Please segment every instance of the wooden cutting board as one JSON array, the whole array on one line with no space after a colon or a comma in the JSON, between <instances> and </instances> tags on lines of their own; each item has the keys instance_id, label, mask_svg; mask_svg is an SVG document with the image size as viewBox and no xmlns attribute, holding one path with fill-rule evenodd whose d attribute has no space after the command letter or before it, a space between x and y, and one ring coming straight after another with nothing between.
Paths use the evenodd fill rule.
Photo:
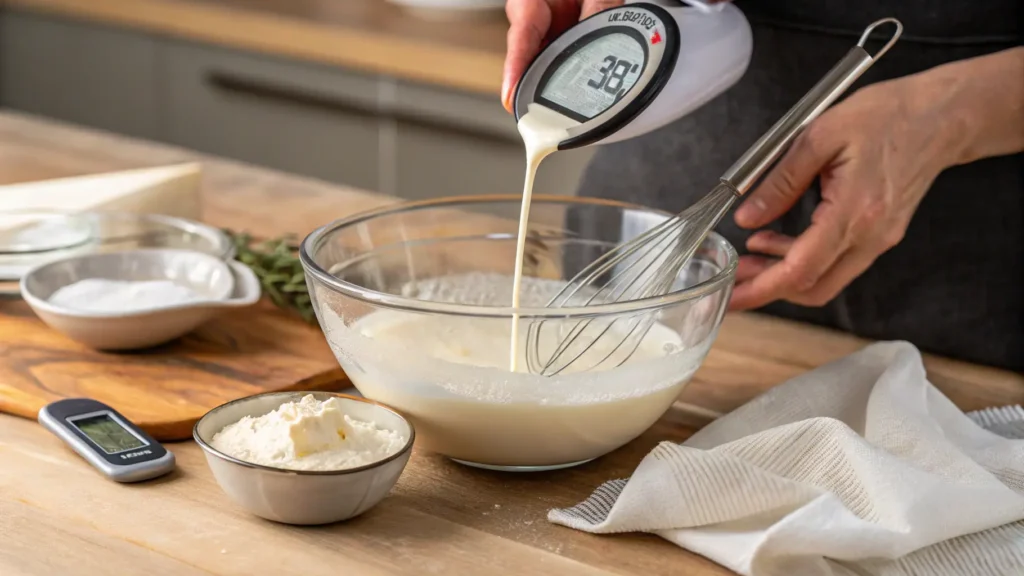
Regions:
<instances>
[{"instance_id":1,"label":"wooden cutting board","mask_svg":"<svg viewBox=\"0 0 1024 576\"><path fill-rule=\"evenodd\" d=\"M193 423L210 409L230 400L258 393L285 390L334 390L350 386L331 352L321 331L264 303L251 308L229 311L179 340L151 350L126 353L103 353L86 348L44 325L24 302L17 300L0 301L0 411L35 419L39 409L49 402L68 397L88 397L109 404L160 441L190 439Z\"/></svg>"}]
</instances>

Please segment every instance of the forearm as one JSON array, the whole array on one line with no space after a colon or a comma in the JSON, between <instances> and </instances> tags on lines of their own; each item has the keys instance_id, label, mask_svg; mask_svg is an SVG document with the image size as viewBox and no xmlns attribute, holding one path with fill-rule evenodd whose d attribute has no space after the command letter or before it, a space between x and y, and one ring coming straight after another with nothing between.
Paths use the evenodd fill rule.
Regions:
<instances>
[{"instance_id":1,"label":"forearm","mask_svg":"<svg viewBox=\"0 0 1024 576\"><path fill-rule=\"evenodd\" d=\"M1024 151L1024 46L956 62L937 67L921 74L921 80L929 84L928 97L944 100L943 107L946 119L938 119L947 127L951 142L950 164L964 164L988 157L1006 155Z\"/></svg>"}]
</instances>

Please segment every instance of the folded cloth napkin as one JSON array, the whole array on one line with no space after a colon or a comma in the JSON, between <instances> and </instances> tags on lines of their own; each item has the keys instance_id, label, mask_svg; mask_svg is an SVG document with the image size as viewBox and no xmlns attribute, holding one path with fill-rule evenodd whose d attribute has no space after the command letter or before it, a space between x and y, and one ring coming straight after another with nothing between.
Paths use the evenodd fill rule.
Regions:
<instances>
[{"instance_id":1,"label":"folded cloth napkin","mask_svg":"<svg viewBox=\"0 0 1024 576\"><path fill-rule=\"evenodd\" d=\"M905 342L879 343L778 386L704 428L682 444L662 443L644 459L630 479L602 484L590 498L574 507L549 512L551 522L594 533L651 532L747 576L984 575L1024 575L1024 439L1024 419L1020 406L964 414L927 381L919 351Z\"/></svg>"}]
</instances>

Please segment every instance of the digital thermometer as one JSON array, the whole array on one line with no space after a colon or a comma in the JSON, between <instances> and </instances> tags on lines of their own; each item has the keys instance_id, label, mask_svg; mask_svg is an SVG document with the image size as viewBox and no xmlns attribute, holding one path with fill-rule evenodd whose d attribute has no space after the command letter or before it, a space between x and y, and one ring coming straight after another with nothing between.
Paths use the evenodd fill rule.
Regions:
<instances>
[{"instance_id":1,"label":"digital thermometer","mask_svg":"<svg viewBox=\"0 0 1024 576\"><path fill-rule=\"evenodd\" d=\"M146 433L108 405L89 399L66 399L51 403L39 411L38 420L43 426L58 436L91 464L112 480L120 482L137 482L163 475L173 470L175 466L174 455Z\"/></svg>"},{"instance_id":2,"label":"digital thermometer","mask_svg":"<svg viewBox=\"0 0 1024 576\"><path fill-rule=\"evenodd\" d=\"M538 106L559 114L569 136L559 144L558 149L566 149L627 139L659 128L694 110L736 83L746 71L752 51L751 29L741 11L730 3L712 4L696 1L648 0L627 3L598 13L569 28L540 52L523 75L514 98L514 110L517 121Z\"/></svg>"}]
</instances>

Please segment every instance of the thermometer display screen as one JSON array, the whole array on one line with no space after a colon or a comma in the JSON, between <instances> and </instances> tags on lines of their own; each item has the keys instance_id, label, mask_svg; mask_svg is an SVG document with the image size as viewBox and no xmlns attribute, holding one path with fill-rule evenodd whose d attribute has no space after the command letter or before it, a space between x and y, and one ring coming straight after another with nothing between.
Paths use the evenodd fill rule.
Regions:
<instances>
[{"instance_id":1,"label":"thermometer display screen","mask_svg":"<svg viewBox=\"0 0 1024 576\"><path fill-rule=\"evenodd\" d=\"M636 83L646 66L647 49L642 36L630 29L621 32L616 31L601 35L566 57L550 77L539 93L540 98L562 109L579 121L586 121L605 111L621 99Z\"/></svg>"},{"instance_id":2,"label":"thermometer display screen","mask_svg":"<svg viewBox=\"0 0 1024 576\"><path fill-rule=\"evenodd\" d=\"M125 428L108 414L99 414L97 415L71 420L72 424L108 454L112 454L145 446L145 443Z\"/></svg>"}]
</instances>

